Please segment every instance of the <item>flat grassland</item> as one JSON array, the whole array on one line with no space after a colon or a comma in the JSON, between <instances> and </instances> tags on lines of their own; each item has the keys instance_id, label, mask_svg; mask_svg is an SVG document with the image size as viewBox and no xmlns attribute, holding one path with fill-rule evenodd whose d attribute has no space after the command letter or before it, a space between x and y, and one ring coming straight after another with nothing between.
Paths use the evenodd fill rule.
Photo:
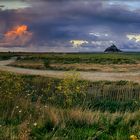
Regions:
<instances>
[{"instance_id":1,"label":"flat grassland","mask_svg":"<svg viewBox=\"0 0 140 140\"><path fill-rule=\"evenodd\" d=\"M74 71L73 73L67 73L63 79L59 79L46 77L16 74L5 72L0 72L0 100L1 98L0 107L0 139L5 140L52 140L91 140L95 139L100 140L129 140L131 136L136 139L140 138L140 84L127 81L97 81L93 82L89 81L79 80L78 72ZM2 55L1 59L8 59L7 57L15 56L19 59L11 65L29 68L42 69L46 69L73 70L73 69L85 71L86 66L93 67L86 70L86 71L90 70L95 71L93 68L97 65L97 71L117 72L118 74L122 71L130 71L132 72L139 71L140 53L100 54L43 54L17 53L15 54L10 53ZM74 65L74 68L68 67L70 65ZM60 69L64 64L66 67ZM21 65L26 62L26 66ZM35 68L34 65L38 65ZM101 67L99 71L99 66Z\"/></svg>"},{"instance_id":2,"label":"flat grassland","mask_svg":"<svg viewBox=\"0 0 140 140\"><path fill-rule=\"evenodd\" d=\"M87 71L93 71L112 72L119 72L138 71L140 68L140 53L122 53L106 54L102 53L86 54L55 54L51 53L53 54L28 54L22 54L22 57L19 56L17 61L10 65L12 65L13 66L26 68L41 69L61 70L68 70Z\"/></svg>"}]
</instances>

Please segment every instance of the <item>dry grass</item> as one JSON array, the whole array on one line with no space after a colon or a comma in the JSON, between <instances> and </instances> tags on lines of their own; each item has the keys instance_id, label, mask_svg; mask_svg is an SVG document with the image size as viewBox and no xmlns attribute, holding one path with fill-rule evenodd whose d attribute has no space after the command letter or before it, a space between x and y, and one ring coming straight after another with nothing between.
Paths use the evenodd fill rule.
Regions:
<instances>
[{"instance_id":1,"label":"dry grass","mask_svg":"<svg viewBox=\"0 0 140 140\"><path fill-rule=\"evenodd\" d=\"M116 112L112 113L106 110L103 113L99 108L95 111L91 108L85 108L83 102L82 98L77 94L76 98L71 98L75 93L74 87L80 86L76 76L72 75L72 78L68 76L57 85L51 81L45 81L49 79L47 78L45 79L41 77L29 77L24 81L22 76L17 75L7 74L1 73L1 79L0 77L1 87L1 98L0 125L0 138L11 140L17 140L40 139L49 139L58 137L58 139L62 139L59 137L64 137L70 139L73 137L74 140L82 139L86 135L85 139L92 137L92 139L100 139L101 136L103 140L105 135L107 139L128 139L131 134L139 136L140 124L140 110L135 111L136 110L132 109L134 112L128 112L128 110L125 112ZM77 105L74 107L62 108L58 105L55 105L59 97L64 94L70 95L68 99L76 99L78 98L82 100L82 105L76 101ZM49 94L49 97L57 97L53 100L53 104L49 104L47 99L42 104L43 95L50 93L51 87L48 85L54 85L53 90L54 94ZM128 88L129 98L132 99L131 92L133 88ZM35 101L30 100L39 92L39 95ZM115 99L114 95L114 91L111 90L110 94L112 99ZM105 86L101 81L99 84L100 88ZM61 87L67 87L60 91L56 87ZM63 95L64 99L59 101L62 103L67 101ZM113 89L118 87L115 85L110 87ZM135 101L135 107L139 102L140 101ZM103 97L104 99L107 93L108 95L108 88L106 93ZM80 134L81 136L76 139L75 137L79 136ZM121 80L121 85L124 85L122 81ZM26 89L22 88L26 85ZM71 91L66 89L74 89ZM91 100L93 104L95 100ZM28 89L32 86L31 90ZM27 87L27 81L29 85ZM92 96L90 93L90 99ZM131 103L129 107L133 105ZM128 87L133 85L130 84ZM103 93L104 89L103 91L99 93ZM31 93L33 95L30 97ZM30 82L33 84L29 84ZM118 99L121 97L117 97Z\"/></svg>"},{"instance_id":2,"label":"dry grass","mask_svg":"<svg viewBox=\"0 0 140 140\"><path fill-rule=\"evenodd\" d=\"M50 70L51 68L54 69L71 70L76 69L74 70L88 71L92 71L109 72L135 72L140 70L140 63L136 64L104 64L106 65L98 64L84 64L86 63L78 64L80 63L72 64L64 64L60 63L62 64L50 64ZM35 60L19 60L21 61L12 62L14 63L10 64L12 66L28 68L37 69L46 69L44 65L44 62L41 60L33 61Z\"/></svg>"},{"instance_id":3,"label":"dry grass","mask_svg":"<svg viewBox=\"0 0 140 140\"><path fill-rule=\"evenodd\" d=\"M128 123L132 120L139 120L140 116L140 110L132 113L128 112L123 112L125 113L119 112L111 113L106 111L106 112L97 111L85 110L83 110L78 108L76 109L72 109L68 112L68 116L67 114L69 120L71 120L76 121L80 123L84 123L90 125L94 124L95 123L100 123L102 118L105 118L108 122L109 120L110 124L114 124L113 123L116 119L120 117L121 119L121 116L123 120L126 124Z\"/></svg>"},{"instance_id":4,"label":"dry grass","mask_svg":"<svg viewBox=\"0 0 140 140\"><path fill-rule=\"evenodd\" d=\"M139 121L140 119L140 110L133 112L117 112L111 113L107 111L103 112L99 110L94 111L86 109L86 110L81 109L83 108L76 108L66 109L58 108L51 106L44 106L41 104L38 106L40 106L39 108L37 107L38 105L33 105L35 108L34 112L34 116L26 115L28 116L19 126L21 132L23 131L27 132L30 131L27 126L30 124L34 125L33 123L35 122L40 125L44 123L44 121L48 120L52 122L54 126L57 126L63 124L63 125L65 124L66 126L67 121L77 122L77 123L81 124L92 125L95 123L100 123L103 117L104 118L111 124L118 118L122 118L122 119L126 124L130 122L131 120L135 120ZM24 105L20 108L25 108L23 109L28 110L29 106L24 106ZM32 116L33 117L35 118L33 120Z\"/></svg>"},{"instance_id":5,"label":"dry grass","mask_svg":"<svg viewBox=\"0 0 140 140\"><path fill-rule=\"evenodd\" d=\"M23 61L18 61L14 62L11 64L9 65L13 66L26 68L39 69L45 69L45 67L43 61L39 60L34 61L32 60L21 60Z\"/></svg>"},{"instance_id":6,"label":"dry grass","mask_svg":"<svg viewBox=\"0 0 140 140\"><path fill-rule=\"evenodd\" d=\"M109 72L130 72L139 71L140 69L140 63L138 64L119 64L121 65L115 64L108 64L104 65L100 64L80 64L76 63L78 64L51 64L52 69L53 68L62 69L73 69L87 71L94 71Z\"/></svg>"},{"instance_id":7,"label":"dry grass","mask_svg":"<svg viewBox=\"0 0 140 140\"><path fill-rule=\"evenodd\" d=\"M68 125L78 125L79 127L84 125L89 126L91 126L95 124L98 124L98 127L104 131L106 131L108 130L107 126L109 125L109 126L114 125L114 122L120 118L121 118L120 123L122 120L123 124L124 124L128 125L131 121L135 120L137 122L132 128L131 126L132 131L139 130L140 130L139 124L140 116L140 110L133 113L125 112L126 113L116 112L114 113L97 111L85 110L83 110L80 108L66 110L64 109L60 109L50 106L45 106L40 105L40 109L38 111L38 106L34 112L36 114L38 114L38 116L32 116L30 119L26 118L18 127L18 134L14 134L13 130L15 129L11 126L11 127L2 126L2 128L5 132L4 133L8 136L6 137L12 140L29 140L32 129L37 129L42 128L47 121L51 122L52 123L54 128L52 130L58 127L60 128L58 129L67 129ZM98 131L97 134L95 135L98 135L98 132L100 133L101 131ZM107 125L106 127L105 125L106 123Z\"/></svg>"}]
</instances>

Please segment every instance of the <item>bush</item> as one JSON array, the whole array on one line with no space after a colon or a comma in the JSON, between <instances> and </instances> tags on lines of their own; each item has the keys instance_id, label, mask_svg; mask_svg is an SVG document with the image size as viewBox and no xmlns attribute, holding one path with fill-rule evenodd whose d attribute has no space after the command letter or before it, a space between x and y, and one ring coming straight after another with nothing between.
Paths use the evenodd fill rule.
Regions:
<instances>
[{"instance_id":1,"label":"bush","mask_svg":"<svg viewBox=\"0 0 140 140\"><path fill-rule=\"evenodd\" d=\"M47 68L45 69L50 68L50 61L48 60L44 60L44 66Z\"/></svg>"}]
</instances>

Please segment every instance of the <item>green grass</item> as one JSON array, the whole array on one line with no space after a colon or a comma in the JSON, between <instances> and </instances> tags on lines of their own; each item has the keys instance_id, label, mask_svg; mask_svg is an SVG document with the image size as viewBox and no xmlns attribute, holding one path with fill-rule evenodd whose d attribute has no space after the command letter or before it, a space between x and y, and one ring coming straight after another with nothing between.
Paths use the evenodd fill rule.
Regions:
<instances>
[{"instance_id":1,"label":"green grass","mask_svg":"<svg viewBox=\"0 0 140 140\"><path fill-rule=\"evenodd\" d=\"M81 53L69 54L61 53L28 53L10 53L13 55L19 56L19 59L26 60L46 60L50 62L48 63L61 63L65 64L80 63L88 63L105 64L133 64L138 62L136 61L140 61L140 53L108 53L110 54L102 53L94 53L90 54L86 53L81 54ZM24 56L24 58L20 58L20 56Z\"/></svg>"},{"instance_id":2,"label":"green grass","mask_svg":"<svg viewBox=\"0 0 140 140\"><path fill-rule=\"evenodd\" d=\"M35 140L33 139L42 140L58 139L63 140L85 140L89 139L106 140L128 140L131 134L140 138L140 84L124 81L115 81L117 82L104 81L90 82L78 80L77 74L71 75L67 75L63 80L51 78L47 78L36 76L15 75L10 73L0 72L0 140ZM87 63L110 64L133 64L140 61L140 53L98 54L42 54L20 53L0 53L0 60L8 59L13 56L18 56L18 60L41 60L46 62L47 68L50 64L57 63L67 64L78 63Z\"/></svg>"},{"instance_id":3,"label":"green grass","mask_svg":"<svg viewBox=\"0 0 140 140\"><path fill-rule=\"evenodd\" d=\"M60 53L62 54L56 53L39 53L41 54L33 53L11 53L12 56L17 56L17 61L9 65L11 65L12 66L26 68L49 70L60 70L67 71L71 70L82 71L105 71L106 73L107 69L109 69L113 72L122 72L129 71L134 72L139 70L140 58L140 53L110 53L108 54L104 53L82 54L78 53L72 54L68 54ZM100 64L97 66L92 66L98 64ZM103 66L105 68L100 68ZM133 65L130 64L135 64L135 66ZM83 64L84 66L81 65ZM121 65L122 67L119 66Z\"/></svg>"},{"instance_id":4,"label":"green grass","mask_svg":"<svg viewBox=\"0 0 140 140\"><path fill-rule=\"evenodd\" d=\"M77 74L72 75L68 75L62 80L50 78L46 78L37 76L31 76L17 75L6 73L0 72L0 96L1 100L0 105L0 139L16 140L23 139L35 139L39 140L48 139L59 139L78 140L82 139L84 140L88 139L111 140L117 139L124 140L128 140L131 134L133 134L139 137L140 125L140 102L138 96L140 93L140 84L124 81L112 82L106 81L90 82L77 80ZM123 88L123 92L119 89Z\"/></svg>"},{"instance_id":5,"label":"green grass","mask_svg":"<svg viewBox=\"0 0 140 140\"><path fill-rule=\"evenodd\" d=\"M28 60L41 59L49 61L51 64L56 63L70 64L77 63L87 63L104 64L132 64L137 63L138 60L140 60L139 53L137 54L129 54L125 53L119 54L113 53L115 54L105 54L101 53L103 54L54 54L38 55L27 56L23 59L26 60Z\"/></svg>"},{"instance_id":6,"label":"green grass","mask_svg":"<svg viewBox=\"0 0 140 140\"><path fill-rule=\"evenodd\" d=\"M1 73L0 82L0 87L1 89L0 94L1 98L4 98L8 96L13 98L18 95L30 98L31 102L36 102L39 98L42 103L45 104L47 103L53 105L61 107L65 107L68 102L68 107L77 107L82 106L85 108L89 108L94 110L96 109L100 109L103 111L107 110L112 112L121 110L122 111L134 111L139 109L140 105L138 101L139 101L140 97L140 85L136 83L124 81L111 82L107 81L90 82L84 81L77 81L77 78L73 79L75 75L66 75L66 79L65 77L64 80L34 76L23 76L4 73ZM12 82L15 81L17 82Z\"/></svg>"}]
</instances>

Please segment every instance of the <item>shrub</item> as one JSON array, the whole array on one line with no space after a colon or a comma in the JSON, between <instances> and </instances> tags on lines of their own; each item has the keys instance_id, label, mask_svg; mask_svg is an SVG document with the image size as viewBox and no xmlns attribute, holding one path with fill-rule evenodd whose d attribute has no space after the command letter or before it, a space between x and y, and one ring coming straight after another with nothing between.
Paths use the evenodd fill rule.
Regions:
<instances>
[{"instance_id":1,"label":"shrub","mask_svg":"<svg viewBox=\"0 0 140 140\"><path fill-rule=\"evenodd\" d=\"M87 86L88 88L88 84L87 82L83 82L82 85L79 80L79 74L75 72L71 72L73 73L66 73L65 78L61 81L60 82L56 88L57 88L57 93L59 97L59 98L63 99L61 103L62 104L64 105L62 106L69 107L78 103L81 104L82 104L86 96Z\"/></svg>"},{"instance_id":2,"label":"shrub","mask_svg":"<svg viewBox=\"0 0 140 140\"><path fill-rule=\"evenodd\" d=\"M45 69L50 68L50 60L44 60L44 66L47 68Z\"/></svg>"}]
</instances>

